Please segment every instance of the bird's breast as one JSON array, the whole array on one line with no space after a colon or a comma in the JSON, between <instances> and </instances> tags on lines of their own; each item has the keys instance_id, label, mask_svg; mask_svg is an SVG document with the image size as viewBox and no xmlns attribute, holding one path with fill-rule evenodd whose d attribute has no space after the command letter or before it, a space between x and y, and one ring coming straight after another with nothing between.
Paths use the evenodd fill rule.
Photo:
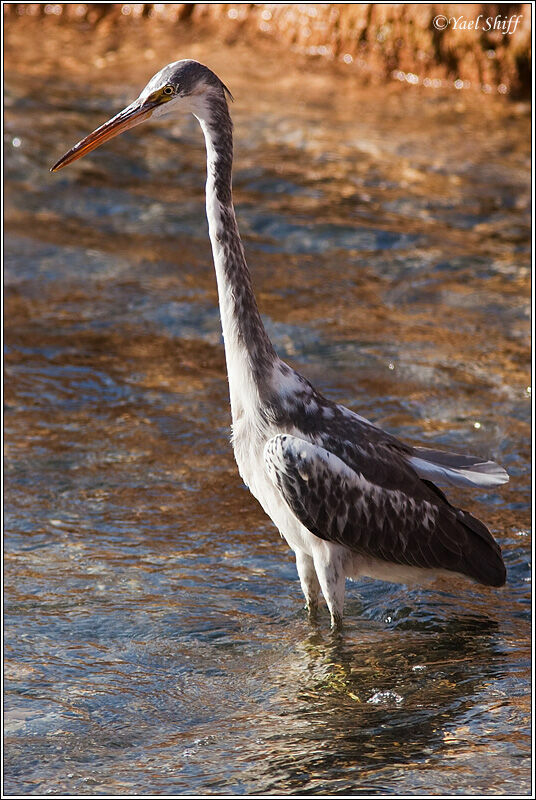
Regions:
<instances>
[{"instance_id":1,"label":"bird's breast","mask_svg":"<svg viewBox=\"0 0 536 800\"><path fill-rule=\"evenodd\" d=\"M265 467L264 454L264 446L269 439L282 431L268 424L263 424L260 418L253 418L243 415L238 419L233 421L232 445L241 478L292 549L299 549L310 554L310 540L312 536L299 522L272 482Z\"/></svg>"},{"instance_id":2,"label":"bird's breast","mask_svg":"<svg viewBox=\"0 0 536 800\"><path fill-rule=\"evenodd\" d=\"M247 486L251 487L255 477L264 472L263 453L264 446L270 435L260 421L249 415L243 414L238 418L233 420L231 441L240 474Z\"/></svg>"}]
</instances>

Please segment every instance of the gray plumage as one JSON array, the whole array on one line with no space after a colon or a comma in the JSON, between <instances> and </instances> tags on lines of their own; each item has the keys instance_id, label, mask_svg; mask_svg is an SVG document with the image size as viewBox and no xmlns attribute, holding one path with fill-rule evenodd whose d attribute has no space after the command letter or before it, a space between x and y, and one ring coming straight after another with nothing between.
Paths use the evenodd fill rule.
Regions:
<instances>
[{"instance_id":1,"label":"gray plumage","mask_svg":"<svg viewBox=\"0 0 536 800\"><path fill-rule=\"evenodd\" d=\"M407 445L353 412L323 397L305 378L279 359L268 337L257 306L232 203L232 124L227 103L230 93L218 77L206 67L190 59L168 65L151 79L136 101L73 148L52 169L59 169L123 130L147 118L181 111L195 114L205 135L207 154L207 215L217 281L228 374L233 428L232 443L241 476L295 552L298 572L309 610L313 613L322 590L335 626L342 620L345 577L367 576L396 581L425 581L438 575L461 575L491 586L502 586L506 575L500 548L482 522L450 504L435 482L460 486L496 487L509 478L493 461Z\"/></svg>"}]
</instances>

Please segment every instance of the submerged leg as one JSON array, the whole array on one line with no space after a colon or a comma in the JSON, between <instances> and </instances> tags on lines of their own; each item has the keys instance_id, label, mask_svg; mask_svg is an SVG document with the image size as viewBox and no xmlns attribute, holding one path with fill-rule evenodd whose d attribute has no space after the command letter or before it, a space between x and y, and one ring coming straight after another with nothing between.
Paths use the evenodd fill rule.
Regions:
<instances>
[{"instance_id":1,"label":"submerged leg","mask_svg":"<svg viewBox=\"0 0 536 800\"><path fill-rule=\"evenodd\" d=\"M331 625L332 629L340 628L342 624L345 588L345 572L343 567L342 558L328 547L323 546L313 553L314 567L331 616Z\"/></svg>"},{"instance_id":2,"label":"submerged leg","mask_svg":"<svg viewBox=\"0 0 536 800\"><path fill-rule=\"evenodd\" d=\"M297 569L301 585L306 601L306 608L311 616L315 616L318 609L318 597L320 590L320 585L316 573L314 563L312 557L300 550L295 550Z\"/></svg>"}]
</instances>

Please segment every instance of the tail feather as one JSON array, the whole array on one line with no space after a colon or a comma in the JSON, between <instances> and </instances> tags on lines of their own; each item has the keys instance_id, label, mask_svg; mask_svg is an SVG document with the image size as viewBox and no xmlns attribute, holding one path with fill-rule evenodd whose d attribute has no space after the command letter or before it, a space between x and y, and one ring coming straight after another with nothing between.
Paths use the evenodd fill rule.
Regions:
<instances>
[{"instance_id":1,"label":"tail feather","mask_svg":"<svg viewBox=\"0 0 536 800\"><path fill-rule=\"evenodd\" d=\"M466 487L473 487L492 488L508 482L509 477L505 470L492 461L483 461L480 457L469 456L430 449L423 447L414 447L408 460L420 477L432 480L442 484Z\"/></svg>"}]
</instances>

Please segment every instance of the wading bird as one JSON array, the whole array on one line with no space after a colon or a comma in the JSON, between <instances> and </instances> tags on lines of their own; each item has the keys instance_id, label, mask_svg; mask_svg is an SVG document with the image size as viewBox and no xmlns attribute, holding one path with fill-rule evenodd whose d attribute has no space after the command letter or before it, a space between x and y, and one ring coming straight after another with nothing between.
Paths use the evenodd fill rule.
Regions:
<instances>
[{"instance_id":1,"label":"wading bird","mask_svg":"<svg viewBox=\"0 0 536 800\"><path fill-rule=\"evenodd\" d=\"M484 524L467 512L452 506L435 483L490 488L508 481L507 473L490 460L407 445L354 412L325 398L303 377L278 357L265 330L256 302L232 203L233 136L228 104L230 94L220 79L208 68L190 59L169 64L153 77L135 101L72 148L52 168L53 172L80 158L109 139L148 119L189 112L198 119L205 137L207 157L206 208L216 276L228 374L232 420L232 444L241 477L295 553L297 569L309 612L316 612L320 590L327 602L333 628L341 624L346 578L368 577L403 583L419 583L441 575L460 575L490 586L503 586L506 574L500 548Z\"/></svg>"}]
</instances>

